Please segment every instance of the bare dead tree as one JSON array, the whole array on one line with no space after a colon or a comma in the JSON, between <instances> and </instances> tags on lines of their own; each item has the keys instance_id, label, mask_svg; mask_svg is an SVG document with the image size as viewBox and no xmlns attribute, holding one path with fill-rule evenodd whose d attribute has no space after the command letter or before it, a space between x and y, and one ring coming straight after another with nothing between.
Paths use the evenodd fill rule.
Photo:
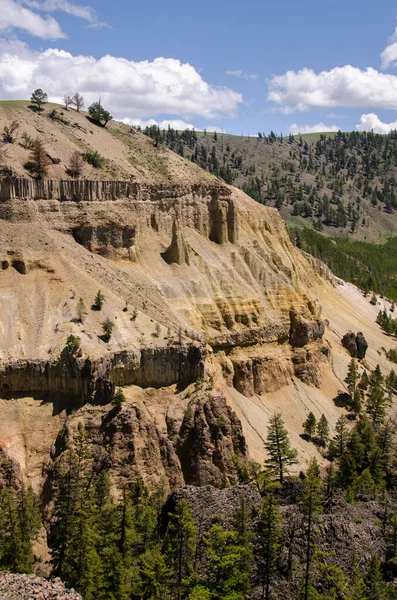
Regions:
<instances>
[{"instance_id":1,"label":"bare dead tree","mask_svg":"<svg viewBox=\"0 0 397 600\"><path fill-rule=\"evenodd\" d=\"M78 178L81 177L84 167L84 162L81 154L78 150L74 150L72 154L70 159L69 164L67 171L70 176L74 178Z\"/></svg>"},{"instance_id":2,"label":"bare dead tree","mask_svg":"<svg viewBox=\"0 0 397 600\"><path fill-rule=\"evenodd\" d=\"M74 103L72 97L68 96L70 95L65 94L63 98L64 106L67 111L68 109L68 107L73 105Z\"/></svg>"},{"instance_id":3,"label":"bare dead tree","mask_svg":"<svg viewBox=\"0 0 397 600\"><path fill-rule=\"evenodd\" d=\"M48 174L48 167L51 162L47 155L46 149L43 141L38 138L33 142L32 149L30 156L30 170L40 179L45 178Z\"/></svg>"},{"instance_id":4,"label":"bare dead tree","mask_svg":"<svg viewBox=\"0 0 397 600\"><path fill-rule=\"evenodd\" d=\"M71 97L72 103L76 108L76 111L78 112L81 110L80 109L84 108L84 99L82 95L81 95L77 92Z\"/></svg>"}]
</instances>

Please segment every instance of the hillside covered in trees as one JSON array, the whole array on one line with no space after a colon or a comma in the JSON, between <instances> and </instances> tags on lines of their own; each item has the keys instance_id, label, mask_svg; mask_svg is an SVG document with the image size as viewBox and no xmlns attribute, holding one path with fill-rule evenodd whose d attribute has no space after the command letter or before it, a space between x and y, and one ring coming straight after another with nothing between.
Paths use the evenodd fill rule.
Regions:
<instances>
[{"instance_id":1,"label":"hillside covered in trees","mask_svg":"<svg viewBox=\"0 0 397 600\"><path fill-rule=\"evenodd\" d=\"M348 234L355 239L378 241L387 234L397 232L397 220L395 213L397 206L396 180L397 142L397 133L393 132L386 136L363 132L279 136L272 132L268 135L260 133L256 138L215 133L198 133L193 130L177 131L172 129L160 130L156 125L144 129L147 135L153 138L155 144L163 144L229 183L239 187L260 203L276 207L286 221L315 228L331 235L344 236Z\"/></svg>"},{"instance_id":2,"label":"hillside covered in trees","mask_svg":"<svg viewBox=\"0 0 397 600\"><path fill-rule=\"evenodd\" d=\"M397 132L392 132L387 136L363 132L278 136L273 132L252 137L193 131L160 130L156 125L145 128L145 133L153 139L156 146L164 145L227 182L240 188L259 203L277 208L290 227L293 241L306 251L328 264L337 276L354 283L366 291L371 290L397 299L395 276L397 261L394 240L389 238L397 233Z\"/></svg>"}]
</instances>

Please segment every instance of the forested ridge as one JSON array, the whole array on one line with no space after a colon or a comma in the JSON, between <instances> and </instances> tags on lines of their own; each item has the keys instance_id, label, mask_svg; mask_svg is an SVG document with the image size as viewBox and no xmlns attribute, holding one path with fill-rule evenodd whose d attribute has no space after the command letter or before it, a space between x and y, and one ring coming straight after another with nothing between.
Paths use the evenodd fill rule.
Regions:
<instances>
[{"instance_id":1,"label":"forested ridge","mask_svg":"<svg viewBox=\"0 0 397 600\"><path fill-rule=\"evenodd\" d=\"M268 458L263 465L236 458L240 486L229 517L211 512L206 506L196 507L183 497L170 508L162 485L149 493L140 479L133 479L115 493L105 467L97 462L90 448L86 430L79 425L73 444L52 467L51 510L40 516L40 500L13 477L4 463L0 504L0 568L17 572L31 572L38 568L31 543L38 537L42 517L51 551L51 573L81 593L85 599L143 599L242 600L246 598L279 598L375 600L397 598L397 523L395 422L388 418L388 408L393 403L397 389L397 377L394 370L385 378L379 367L369 373L353 358L346 374L347 393L342 397L347 413L340 416L334 430L330 430L326 417L309 413L302 427L302 436L308 444L316 444L329 466L320 468L315 458L298 477L291 477L290 470L298 459L280 414L271 417L265 442ZM371 547L351 548L352 539L367 535L371 535ZM111 410L123 411L123 401ZM361 514L372 517L371 523L365 522Z\"/></svg>"}]
</instances>

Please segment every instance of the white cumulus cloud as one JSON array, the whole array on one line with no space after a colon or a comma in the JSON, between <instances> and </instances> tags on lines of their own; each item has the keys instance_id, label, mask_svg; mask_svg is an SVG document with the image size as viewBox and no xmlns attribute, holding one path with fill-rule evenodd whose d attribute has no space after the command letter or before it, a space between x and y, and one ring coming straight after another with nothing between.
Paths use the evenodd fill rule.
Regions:
<instances>
[{"instance_id":1,"label":"white cumulus cloud","mask_svg":"<svg viewBox=\"0 0 397 600\"><path fill-rule=\"evenodd\" d=\"M372 131L375 133L386 134L393 130L397 130L397 120L393 122L389 123L382 122L376 114L372 113L362 114L360 118L360 122L356 126L357 131Z\"/></svg>"},{"instance_id":2,"label":"white cumulus cloud","mask_svg":"<svg viewBox=\"0 0 397 600\"><path fill-rule=\"evenodd\" d=\"M192 129L196 129L194 125L183 120L179 119L167 119L159 121L152 119L137 119L123 118L121 122L137 127L139 126L144 129L144 128L156 125L160 127L160 129L168 129L168 125L173 129L179 130Z\"/></svg>"},{"instance_id":3,"label":"white cumulus cloud","mask_svg":"<svg viewBox=\"0 0 397 600\"><path fill-rule=\"evenodd\" d=\"M276 103L281 111L287 113L323 108L344 107L371 107L389 109L397 109L397 77L390 74L381 73L371 67L364 70L347 65L342 67L336 67L330 70L317 73L311 69L305 68L298 71L289 71L283 75L272 77L269 81L269 90L268 99Z\"/></svg>"},{"instance_id":4,"label":"white cumulus cloud","mask_svg":"<svg viewBox=\"0 0 397 600\"><path fill-rule=\"evenodd\" d=\"M333 132L337 132L340 128L336 125L327 125L322 122L312 125L304 125L292 124L289 128L289 132L294 135L301 134L312 133Z\"/></svg>"},{"instance_id":5,"label":"white cumulus cloud","mask_svg":"<svg viewBox=\"0 0 397 600\"><path fill-rule=\"evenodd\" d=\"M385 48L381 54L381 65L382 69L386 69L393 65L397 62L397 42L392 42Z\"/></svg>"},{"instance_id":6,"label":"white cumulus cloud","mask_svg":"<svg viewBox=\"0 0 397 600\"><path fill-rule=\"evenodd\" d=\"M6 32L12 29L19 29L27 32L33 36L45 39L54 39L65 38L66 36L61 29L57 21L53 18L49 16L42 17L29 9L22 6L18 3L12 0L1 0L0 13L0 32Z\"/></svg>"},{"instance_id":7,"label":"white cumulus cloud","mask_svg":"<svg viewBox=\"0 0 397 600\"><path fill-rule=\"evenodd\" d=\"M172 129L181 130L190 129L190 130L194 129L197 131L201 131L202 129L191 123L189 123L181 119L165 119L160 121L153 119L136 119L124 118L120 120L129 125L135 126L135 127L139 126L142 128L149 126L156 125L160 127L160 129L168 129L169 125ZM206 131L209 132L226 133L226 131L217 126L213 125L206 126Z\"/></svg>"},{"instance_id":8,"label":"white cumulus cloud","mask_svg":"<svg viewBox=\"0 0 397 600\"><path fill-rule=\"evenodd\" d=\"M47 92L50 100L60 102L64 94L77 91L85 97L86 105L101 98L103 104L116 118L142 118L153 117L158 114L176 115L183 119L189 118L193 115L209 119L221 116L232 116L242 100L242 96L229 88L213 86L206 82L193 66L175 59L159 57L151 61L134 62L124 58L107 55L97 59L91 56L77 55L58 49L48 49L42 52L33 52L25 45L11 44L7 47L3 43L0 54L0 96L5 99L28 99L33 89L40 87Z\"/></svg>"}]
</instances>

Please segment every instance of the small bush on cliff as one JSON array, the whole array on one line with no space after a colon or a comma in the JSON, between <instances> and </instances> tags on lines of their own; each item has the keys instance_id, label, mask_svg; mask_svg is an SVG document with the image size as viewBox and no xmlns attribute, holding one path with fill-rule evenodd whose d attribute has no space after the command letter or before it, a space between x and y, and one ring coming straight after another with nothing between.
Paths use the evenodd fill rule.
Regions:
<instances>
[{"instance_id":1,"label":"small bush on cliff","mask_svg":"<svg viewBox=\"0 0 397 600\"><path fill-rule=\"evenodd\" d=\"M101 292L99 289L95 297L94 304L92 305L92 309L95 310L99 311L102 309L105 297L104 296Z\"/></svg>"},{"instance_id":2,"label":"small bush on cliff","mask_svg":"<svg viewBox=\"0 0 397 600\"><path fill-rule=\"evenodd\" d=\"M77 319L82 323L84 322L86 311L86 306L83 299L80 297L77 304Z\"/></svg>"},{"instance_id":3,"label":"small bush on cliff","mask_svg":"<svg viewBox=\"0 0 397 600\"><path fill-rule=\"evenodd\" d=\"M109 318L106 318L104 322L102 323L102 327L105 341L109 341L113 332L114 324Z\"/></svg>"},{"instance_id":4,"label":"small bush on cliff","mask_svg":"<svg viewBox=\"0 0 397 600\"><path fill-rule=\"evenodd\" d=\"M70 354L76 354L80 350L80 346L81 340L79 337L72 334L69 334L69 335L66 341L66 346Z\"/></svg>"},{"instance_id":5,"label":"small bush on cliff","mask_svg":"<svg viewBox=\"0 0 397 600\"><path fill-rule=\"evenodd\" d=\"M125 397L124 393L121 388L117 388L117 389L114 395L112 402L113 405L119 407L126 401L126 397Z\"/></svg>"},{"instance_id":6,"label":"small bush on cliff","mask_svg":"<svg viewBox=\"0 0 397 600\"><path fill-rule=\"evenodd\" d=\"M34 139L25 131L21 134L21 138L23 141L23 145L25 149L31 149L33 145L34 141Z\"/></svg>"},{"instance_id":7,"label":"small bush on cliff","mask_svg":"<svg viewBox=\"0 0 397 600\"><path fill-rule=\"evenodd\" d=\"M13 120L10 125L6 126L4 126L3 131L3 141L7 143L11 143L12 144L15 140L15 134L17 131L19 127L19 122L15 120Z\"/></svg>"},{"instance_id":8,"label":"small bush on cliff","mask_svg":"<svg viewBox=\"0 0 397 600\"><path fill-rule=\"evenodd\" d=\"M83 154L83 159L89 164L95 168L100 168L102 167L104 162L104 158L95 150L89 150Z\"/></svg>"}]
</instances>

